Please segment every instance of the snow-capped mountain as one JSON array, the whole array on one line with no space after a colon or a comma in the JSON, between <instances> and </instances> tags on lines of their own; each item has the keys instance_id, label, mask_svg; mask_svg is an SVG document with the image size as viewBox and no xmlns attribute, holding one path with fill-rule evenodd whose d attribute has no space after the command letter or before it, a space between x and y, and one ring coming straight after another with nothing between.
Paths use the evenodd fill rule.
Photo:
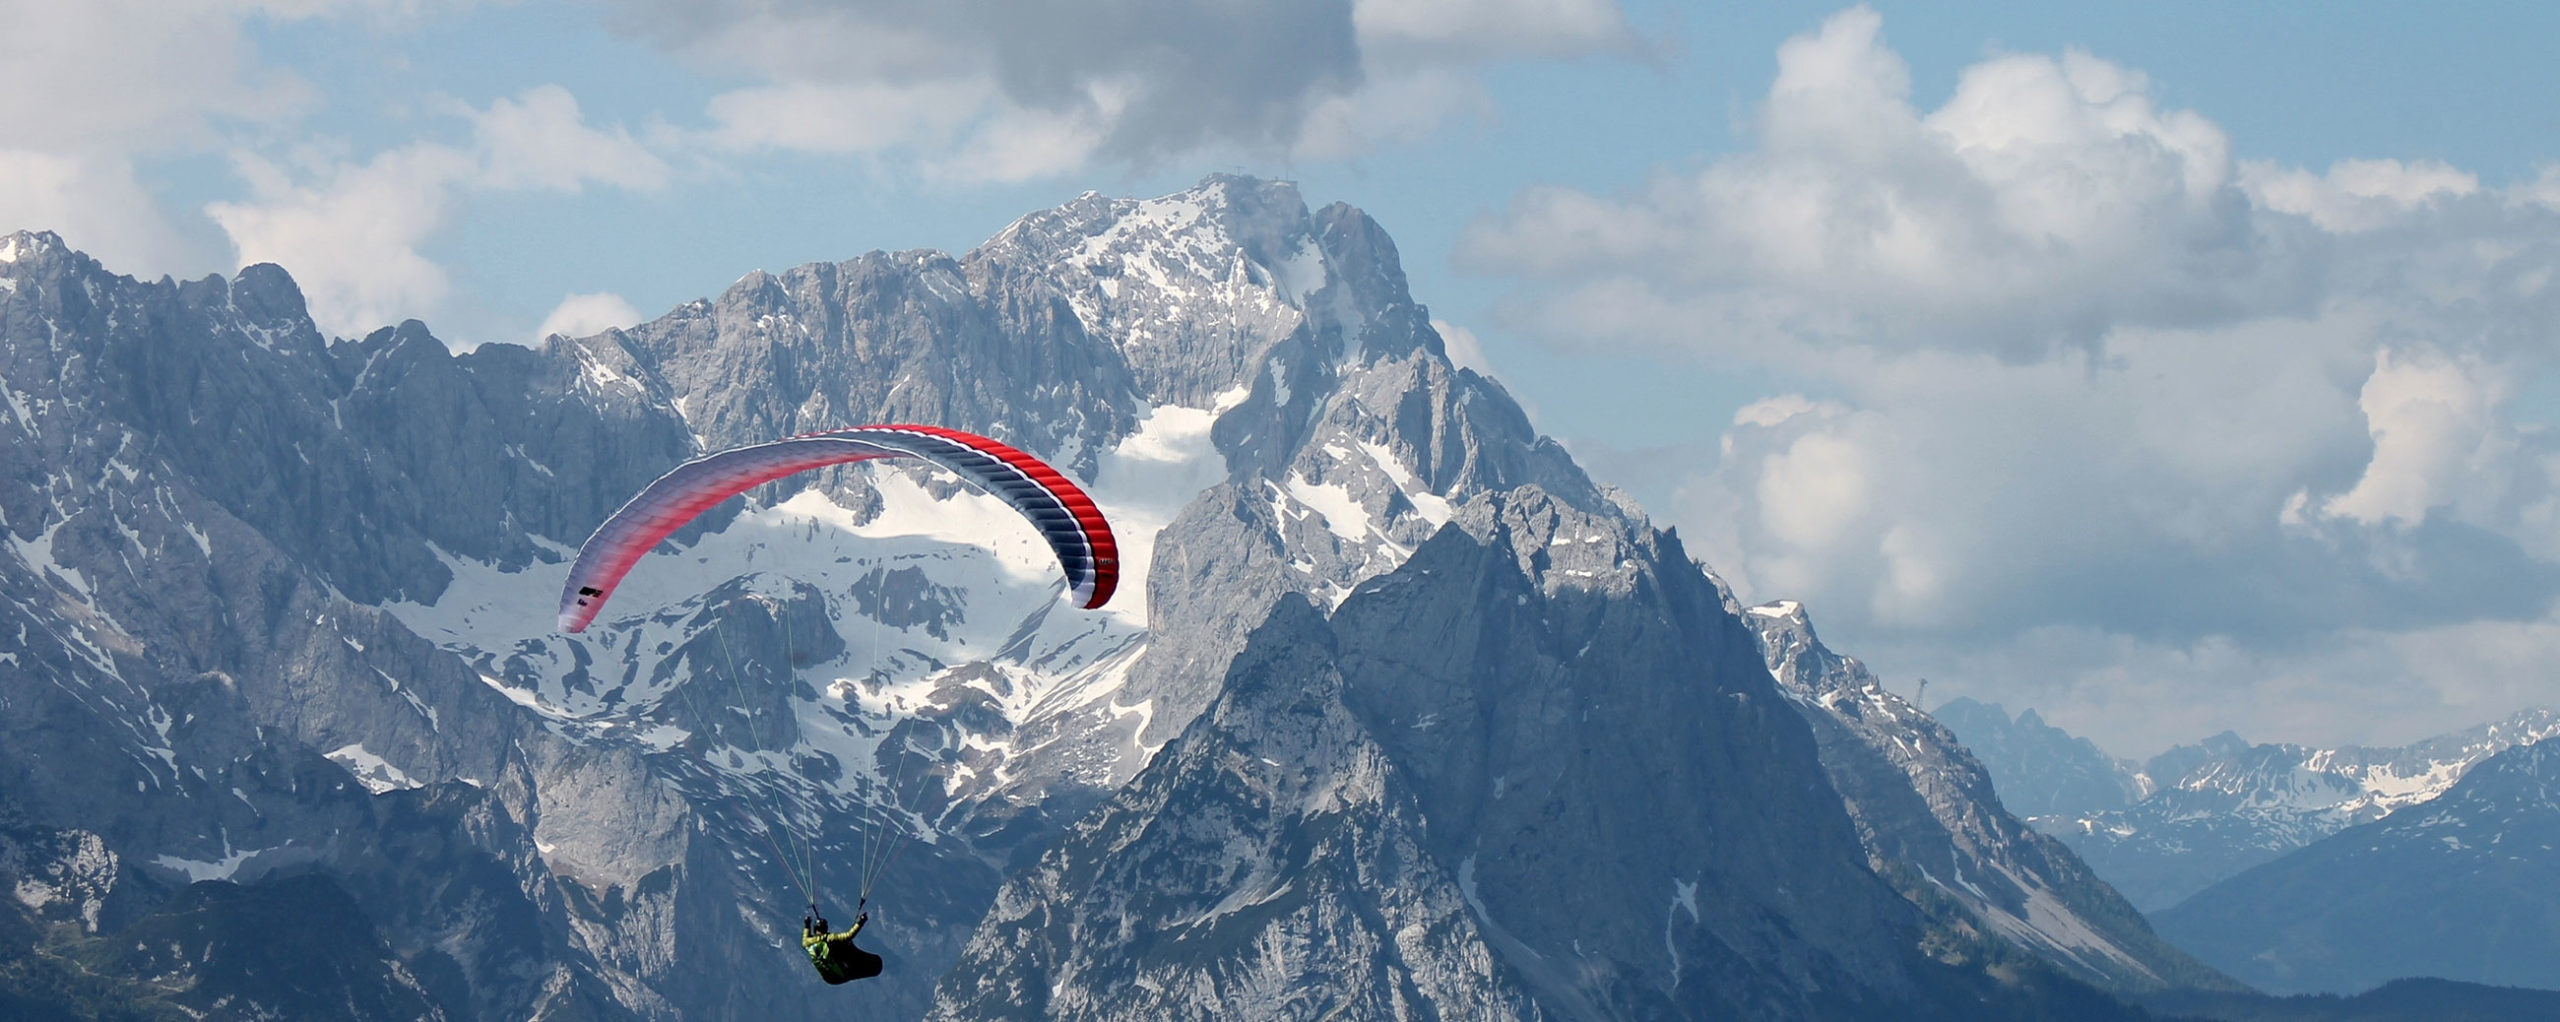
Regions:
<instances>
[{"instance_id":1,"label":"snow-capped mountain","mask_svg":"<svg viewBox=\"0 0 2560 1022\"><path fill-rule=\"evenodd\" d=\"M2398 977L2433 976L2502 986L2560 988L2560 837L2560 741L2517 746L2476 763L2441 796L2370 823L2351 827L2221 882L2156 917L2163 934L2232 973L2273 992L2352 992Z\"/></svg>"},{"instance_id":2,"label":"snow-capped mountain","mask_svg":"<svg viewBox=\"0 0 2560 1022\"><path fill-rule=\"evenodd\" d=\"M762 273L634 329L456 354L417 322L337 341L314 332L290 278L272 266L188 283L120 278L46 234L0 237L0 535L0 875L0 949L49 979L45 1004L122 995L200 1011L199 995L279 1013L297 1006L216 959L114 956L125 932L224 934L281 911L352 920L321 995L439 1017L814 1017L845 1007L797 958L796 921L813 895L840 917L876 871L871 936L890 972L858 990L864 1007L895 1016L1275 1004L1217 992L1247 974L1339 983L1352 1013L1786 1015L1837 1009L1895 1016L2032 1007L2071 988L2012 987L1917 956L1918 916L1868 870L1849 817L1741 626L1673 541L1534 430L1498 384L1448 363L1382 229L1348 205L1309 210L1290 185L1221 177L1162 200L1083 199L1026 217L965 257L912 251ZM983 432L1051 459L1083 480L1120 532L1124 595L1098 614L1068 609L1037 536L993 500L927 473L870 465L767 486L683 531L641 563L588 633L555 633L551 606L585 532L649 479L702 450L825 427L904 419ZM1143 1003L1073 980L1089 966L1187 987ZM1102 943L1048 943L1094 904L1131 905Z\"/></svg>"},{"instance_id":3,"label":"snow-capped mountain","mask_svg":"<svg viewBox=\"0 0 2560 1022\"><path fill-rule=\"evenodd\" d=\"M1826 770L1850 809L1871 865L1947 928L1979 941L1986 934L2029 951L2093 982L2134 992L2234 986L2157 937L2139 914L2062 845L2006 811L1988 772L1948 728L1886 688L1856 659L1835 654L1820 642L1802 603L1780 601L1744 609L1744 618L1757 629L1770 672L1813 728Z\"/></svg>"},{"instance_id":4,"label":"snow-capped mountain","mask_svg":"<svg viewBox=\"0 0 2560 1022\"><path fill-rule=\"evenodd\" d=\"M2353 825L2376 820L2443 794L2474 764L2511 747L2560 733L2560 713L2536 708L2502 720L2399 747L2350 746L2328 749L2276 743L2252 744L2229 732L2155 755L2127 783L2152 792L2125 808L2056 805L2057 812L2029 818L2035 826L2062 839L2108 882L2146 913L2167 908L2226 878ZM1996 778L2033 778L2041 761L2010 754L2033 745L2004 735L1994 713L1969 715L1957 729L1971 747L1975 734L1984 736L1977 750ZM2008 731L2023 729L2024 715ZM2035 790L2033 779L2016 782Z\"/></svg>"}]
</instances>

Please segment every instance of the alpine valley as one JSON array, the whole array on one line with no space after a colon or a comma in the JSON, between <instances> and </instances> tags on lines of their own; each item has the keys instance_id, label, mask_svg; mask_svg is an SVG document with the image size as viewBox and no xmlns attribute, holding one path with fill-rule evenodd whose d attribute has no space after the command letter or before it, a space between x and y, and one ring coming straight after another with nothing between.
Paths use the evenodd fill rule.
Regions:
<instances>
[{"instance_id":1,"label":"alpine valley","mask_svg":"<svg viewBox=\"0 0 2560 1022\"><path fill-rule=\"evenodd\" d=\"M1021 1018L2137 1018L2125 998L2241 988L2167 944L2071 850L2000 807L1992 767L1816 638L1801 606L1742 607L1672 534L1538 433L1499 383L1450 362L1382 227L1345 204L1310 210L1292 185L1225 176L1156 200L1085 197L1023 217L971 253L892 252L763 273L628 330L459 352L414 320L351 339L322 337L282 268L184 282L120 277L49 233L0 234L0 881L0 1016L161 1018ZM1039 537L1000 502L930 472L872 463L771 483L683 530L641 563L590 631L559 634L553 608L577 544L630 494L685 459L738 444L865 422L927 422L987 434L1048 459L1085 484L1119 532L1122 593L1100 612L1072 610ZM876 875L863 942L888 960L885 976L840 989L819 984L795 939L811 900L843 923Z\"/></svg>"}]
</instances>

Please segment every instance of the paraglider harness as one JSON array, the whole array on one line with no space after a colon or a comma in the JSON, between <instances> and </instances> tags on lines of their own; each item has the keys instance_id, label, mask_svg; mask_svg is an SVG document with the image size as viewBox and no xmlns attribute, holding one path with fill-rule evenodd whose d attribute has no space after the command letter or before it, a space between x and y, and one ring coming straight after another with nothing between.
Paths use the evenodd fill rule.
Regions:
<instances>
[{"instance_id":1,"label":"paraglider harness","mask_svg":"<svg viewBox=\"0 0 2560 1022\"><path fill-rule=\"evenodd\" d=\"M853 927L840 933L830 933L827 921L819 914L815 904L811 904L804 920L803 946L812 964L828 984L840 984L853 980L875 977L882 972L883 965L881 957L856 947L853 940L867 922L867 911L859 910Z\"/></svg>"}]
</instances>

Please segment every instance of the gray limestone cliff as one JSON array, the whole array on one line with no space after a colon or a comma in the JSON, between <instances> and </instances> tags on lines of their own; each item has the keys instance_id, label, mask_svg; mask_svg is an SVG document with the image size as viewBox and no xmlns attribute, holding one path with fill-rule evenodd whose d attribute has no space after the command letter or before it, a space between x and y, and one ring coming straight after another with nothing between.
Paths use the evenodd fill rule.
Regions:
<instances>
[{"instance_id":1,"label":"gray limestone cliff","mask_svg":"<svg viewBox=\"0 0 2560 1022\"><path fill-rule=\"evenodd\" d=\"M2146 919L2059 842L2007 811L1987 769L1947 727L1888 690L1856 659L1836 654L1821 643L1802 603L1784 601L1748 608L1744 616L1758 629L1771 672L1815 731L1825 768L1848 805L1871 864L1946 931L1935 943L1950 957L1982 956L1984 943L2006 943L2108 988L2143 994L2170 989L2235 989L2240 987L2155 935Z\"/></svg>"}]
</instances>

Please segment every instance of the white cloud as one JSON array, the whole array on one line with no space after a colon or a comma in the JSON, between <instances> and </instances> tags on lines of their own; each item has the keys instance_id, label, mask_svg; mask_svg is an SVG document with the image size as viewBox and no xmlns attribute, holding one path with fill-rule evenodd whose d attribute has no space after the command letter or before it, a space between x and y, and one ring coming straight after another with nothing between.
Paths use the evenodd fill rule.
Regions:
<instances>
[{"instance_id":1,"label":"white cloud","mask_svg":"<svg viewBox=\"0 0 2560 1022\"><path fill-rule=\"evenodd\" d=\"M1410 59L1417 53L1464 61L1516 57L1570 57L1632 46L1634 38L1622 11L1614 0L1356 0L1351 14L1363 50L1396 52L1400 58Z\"/></svg>"},{"instance_id":2,"label":"white cloud","mask_svg":"<svg viewBox=\"0 0 2560 1022\"><path fill-rule=\"evenodd\" d=\"M1443 320L1433 319L1430 326L1440 335L1447 356L1454 365L1475 371L1480 375L1491 377L1495 375L1491 362L1484 351L1480 340L1474 332L1460 325Z\"/></svg>"},{"instance_id":3,"label":"white cloud","mask_svg":"<svg viewBox=\"0 0 2560 1022\"><path fill-rule=\"evenodd\" d=\"M933 176L961 183L1015 182L1062 173L1084 165L1108 141L1115 118L1129 100L1126 82L1091 81L1085 102L1053 109L1024 107L1008 101L994 80L979 76L900 83L867 82L839 83L794 82L732 91L714 97L708 109L716 125L703 138L711 147L724 150L791 150L839 155L902 155Z\"/></svg>"},{"instance_id":4,"label":"white cloud","mask_svg":"<svg viewBox=\"0 0 2560 1022\"><path fill-rule=\"evenodd\" d=\"M1001 103L967 131L964 140L950 155L929 160L925 164L937 177L965 183L1017 182L1059 174L1083 166L1094 153L1108 143L1114 120L1130 99L1127 83L1098 81L1090 85L1090 102L1058 110L1028 109Z\"/></svg>"},{"instance_id":5,"label":"white cloud","mask_svg":"<svg viewBox=\"0 0 2560 1022\"><path fill-rule=\"evenodd\" d=\"M1780 48L1780 70L1758 119L1759 148L1689 173L1659 173L1646 188L1615 198L1555 187L1524 192L1507 214L1477 224L1463 251L1484 267L1551 276L1568 285L1564 303L1631 309L1608 326L1613 340L1686 349L1708 334L1735 348L1765 344L1969 346L2024 357L2062 343L2087 343L2109 322L2173 324L2298 305L2280 240L2259 236L2230 180L2228 145L2221 131L2195 113L2158 109L2142 76L2085 54L2001 56L1966 69L1947 104L1925 115L1911 106L1908 68L1882 43L1879 17L1856 7Z\"/></svg>"},{"instance_id":6,"label":"white cloud","mask_svg":"<svg viewBox=\"0 0 2560 1022\"><path fill-rule=\"evenodd\" d=\"M965 181L1015 181L1054 176L1102 162L1143 167L1177 157L1338 159L1426 137L1445 124L1490 109L1476 70L1487 62L1633 52L1619 0L1250 0L1198 6L1126 0L1062 6L976 0L920 5L883 0L620 0L613 23L713 72L753 82L712 98L708 108L714 145L884 157L930 176Z\"/></svg>"},{"instance_id":7,"label":"white cloud","mask_svg":"<svg viewBox=\"0 0 2560 1022\"><path fill-rule=\"evenodd\" d=\"M1309 110L1290 155L1301 160L1351 159L1385 145L1419 142L1452 121L1490 122L1496 108L1479 77L1448 67L1421 65L1369 76L1359 88L1323 99Z\"/></svg>"},{"instance_id":8,"label":"white cloud","mask_svg":"<svg viewBox=\"0 0 2560 1022\"><path fill-rule=\"evenodd\" d=\"M545 318L533 335L537 343L553 335L575 338L591 336L611 329L628 328L641 322L643 317L628 301L618 294L599 292L567 295Z\"/></svg>"},{"instance_id":9,"label":"white cloud","mask_svg":"<svg viewBox=\"0 0 2560 1022\"><path fill-rule=\"evenodd\" d=\"M2515 188L2515 198L2518 202L2535 204L2556 212L2560 212L2560 162L2540 166L2537 178Z\"/></svg>"},{"instance_id":10,"label":"white cloud","mask_svg":"<svg viewBox=\"0 0 2560 1022\"><path fill-rule=\"evenodd\" d=\"M576 191L590 181L637 189L661 187L670 175L665 163L619 131L586 127L572 97L558 86L544 85L480 111L456 108L472 122L473 142L468 148L421 141L364 160L295 169L246 153L236 160L255 197L246 201L212 203L206 211L232 239L242 263L275 262L292 273L305 292L311 313L323 332L350 336L406 318L427 316L444 299L451 285L445 271L420 249L444 223L458 193L471 189Z\"/></svg>"},{"instance_id":11,"label":"white cloud","mask_svg":"<svg viewBox=\"0 0 2560 1022\"><path fill-rule=\"evenodd\" d=\"M0 4L0 21L12 38L38 44L11 46L0 63L0 132L13 146L59 152L119 153L211 143L213 118L271 121L301 110L312 98L310 86L288 72L263 66L241 32L242 20L270 5L212 0L89 0L77 3L15 0Z\"/></svg>"},{"instance_id":12,"label":"white cloud","mask_svg":"<svg viewBox=\"0 0 2560 1022\"><path fill-rule=\"evenodd\" d=\"M1869 446L1838 432L1804 432L1763 459L1752 483L1760 524L1777 546L1788 552L1816 552L1837 544L1873 512L1876 486Z\"/></svg>"},{"instance_id":13,"label":"white cloud","mask_svg":"<svg viewBox=\"0 0 2560 1022\"><path fill-rule=\"evenodd\" d=\"M450 283L443 269L418 251L419 244L444 221L451 186L477 167L467 152L427 143L385 153L365 163L332 168L312 183L296 183L286 169L251 156L239 163L257 198L252 202L215 202L206 210L230 236L244 265L271 261L288 269L303 290L312 316L326 334L354 336L381 325L424 314L445 297Z\"/></svg>"},{"instance_id":14,"label":"white cloud","mask_svg":"<svg viewBox=\"0 0 2560 1022\"><path fill-rule=\"evenodd\" d=\"M1347 1L1259 0L1211 5L1173 5L1127 0L1061 6L975 0L919 5L885 0L623 0L617 24L721 74L744 75L757 83L714 99L712 113L722 135L761 144L900 156L931 172L955 172L998 181L1059 172L1097 156L1140 163L1170 155L1231 146L1284 152L1309 104L1357 85L1361 72ZM773 115L776 99L797 107L797 121Z\"/></svg>"},{"instance_id":15,"label":"white cloud","mask_svg":"<svg viewBox=\"0 0 2560 1022\"><path fill-rule=\"evenodd\" d=\"M1838 405L1815 401L1799 394L1785 394L1752 402L1737 410L1733 420L1733 425L1768 427L1781 425L1799 416L1837 414L1845 409ZM1725 450L1731 450L1729 442Z\"/></svg>"},{"instance_id":16,"label":"white cloud","mask_svg":"<svg viewBox=\"0 0 2560 1022\"><path fill-rule=\"evenodd\" d=\"M500 190L536 189L575 193L588 181L644 192L664 187L670 176L668 165L620 128L602 129L586 126L574 95L557 84L546 84L529 89L516 99L499 98L483 112L461 107L457 112L473 121L476 149L482 163L474 182L478 187Z\"/></svg>"},{"instance_id":17,"label":"white cloud","mask_svg":"<svg viewBox=\"0 0 2560 1022\"><path fill-rule=\"evenodd\" d=\"M0 231L50 230L119 271L148 275L194 273L213 263L213 254L175 230L153 197L137 180L130 160L117 156L80 155L0 148Z\"/></svg>"},{"instance_id":18,"label":"white cloud","mask_svg":"<svg viewBox=\"0 0 2560 1022\"><path fill-rule=\"evenodd\" d=\"M50 229L123 272L190 274L214 268L217 253L185 236L136 178L136 156L204 151L219 144L218 124L272 124L307 110L314 96L309 85L289 72L263 65L241 31L242 20L260 12L292 17L297 11L254 2L115 0L66 3L43 0L0 0L0 31L25 45L0 45L0 230Z\"/></svg>"},{"instance_id":19,"label":"white cloud","mask_svg":"<svg viewBox=\"0 0 2560 1022\"><path fill-rule=\"evenodd\" d=\"M159 158L221 151L240 137L263 137L288 128L320 103L319 90L292 70L268 64L244 27L253 19L281 22L334 18L380 26L401 24L433 8L468 6L465 0L0 0L0 32L27 45L0 47L0 229L50 229L123 273L190 275L221 268L222 254L203 221L175 222L138 178L137 167Z\"/></svg>"},{"instance_id":20,"label":"white cloud","mask_svg":"<svg viewBox=\"0 0 2560 1022\"><path fill-rule=\"evenodd\" d=\"M2433 509L2454 502L2465 488L2489 484L2509 449L2494 412L2509 397L2504 380L2477 359L2452 359L2435 352L2399 353L2385 347L2377 354L2375 371L2362 388L2360 403L2373 443L2373 456L2353 489L2326 500L2322 511L2368 524L2416 525Z\"/></svg>"},{"instance_id":21,"label":"white cloud","mask_svg":"<svg viewBox=\"0 0 2560 1022\"><path fill-rule=\"evenodd\" d=\"M2305 216L2325 230L2341 233L2371 230L2390 223L2430 202L2473 195L2481 190L2476 176L2437 161L2358 160L2339 160L2324 176L2255 160L2242 165L2240 179L2253 202L2266 209Z\"/></svg>"},{"instance_id":22,"label":"white cloud","mask_svg":"<svg viewBox=\"0 0 2560 1022\"><path fill-rule=\"evenodd\" d=\"M837 154L874 152L901 147L939 147L955 137L965 123L994 99L994 82L982 79L928 81L913 84L796 82L727 92L713 98L708 110L716 125L711 134L713 144L732 149L775 148Z\"/></svg>"},{"instance_id":23,"label":"white cloud","mask_svg":"<svg viewBox=\"0 0 2560 1022\"><path fill-rule=\"evenodd\" d=\"M1700 366L1765 370L1825 395L1782 394L1744 407L1720 439L1721 460L1680 483L1665 515L1747 599L1802 598L1826 621L1826 635L1891 676L1929 676L2108 730L2192 739L2191 725L2345 727L2371 713L2312 706L2423 681L2370 702L2449 726L2505 710L2516 687L2469 679L2415 654L2467 634L2543 650L2560 626L2539 624L2560 584L2560 439L2505 415L2517 382L2554 370L2551 327L2560 316L2560 169L2500 190L2444 163L2356 159L2313 172L2237 160L2223 130L2195 112L2162 109L2142 75L2086 53L1997 55L1964 70L1945 105L1922 112L1873 12L1859 7L1784 45L1752 147L1616 195L1538 188L1470 232L1470 260L1523 279L1512 324L1560 348L1627 347Z\"/></svg>"}]
</instances>

